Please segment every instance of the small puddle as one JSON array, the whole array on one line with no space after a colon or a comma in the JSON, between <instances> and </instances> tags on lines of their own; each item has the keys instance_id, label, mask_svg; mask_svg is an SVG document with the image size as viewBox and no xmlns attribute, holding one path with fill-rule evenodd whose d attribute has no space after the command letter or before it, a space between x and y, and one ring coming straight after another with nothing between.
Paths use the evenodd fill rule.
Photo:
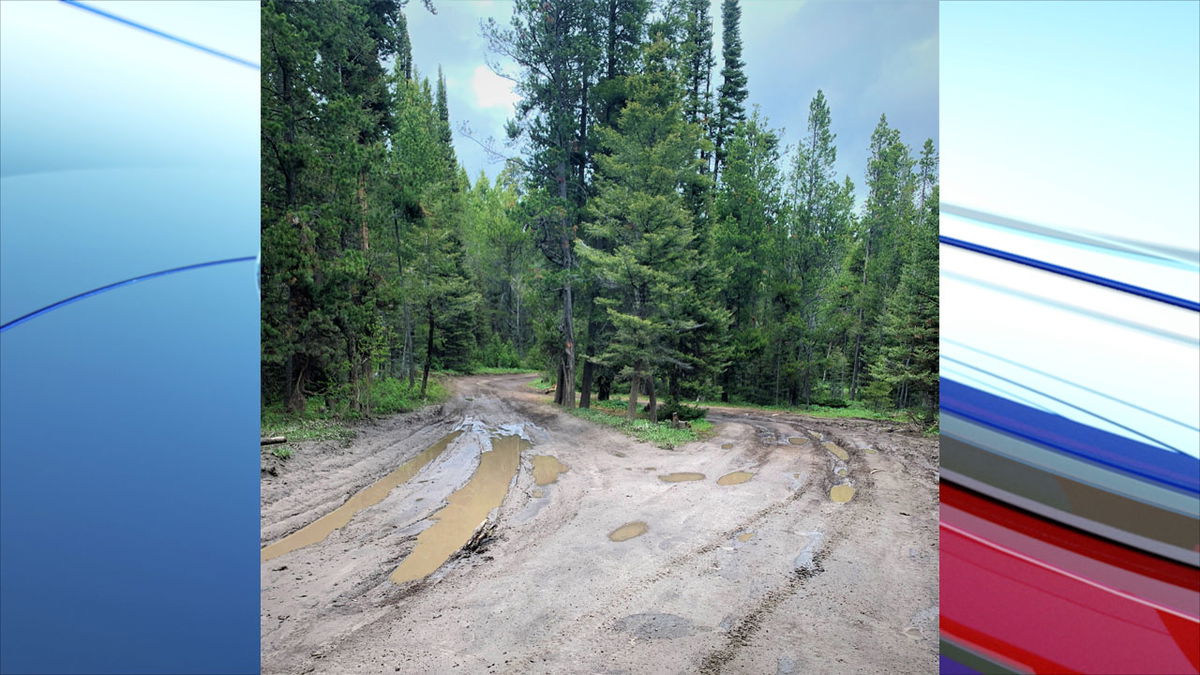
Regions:
<instances>
[{"instance_id":1,"label":"small puddle","mask_svg":"<svg viewBox=\"0 0 1200 675\"><path fill-rule=\"evenodd\" d=\"M847 485L838 485L830 489L830 499L835 502L842 503L850 501L853 497L855 493L855 489L851 486Z\"/></svg>"},{"instance_id":2,"label":"small puddle","mask_svg":"<svg viewBox=\"0 0 1200 675\"><path fill-rule=\"evenodd\" d=\"M807 439L800 437L790 437L788 440L790 444L797 445L801 445L805 443Z\"/></svg>"},{"instance_id":3,"label":"small puddle","mask_svg":"<svg viewBox=\"0 0 1200 675\"><path fill-rule=\"evenodd\" d=\"M322 541L334 531L346 525L357 512L381 502L393 488L408 481L426 465L444 451L462 432L453 431L378 481L350 497L346 502L333 511L297 531L262 549L260 558L264 562L292 551Z\"/></svg>"},{"instance_id":4,"label":"small puddle","mask_svg":"<svg viewBox=\"0 0 1200 675\"><path fill-rule=\"evenodd\" d=\"M723 449L730 449L733 447L733 443L725 443L721 445L722 450Z\"/></svg>"},{"instance_id":5,"label":"small puddle","mask_svg":"<svg viewBox=\"0 0 1200 675\"><path fill-rule=\"evenodd\" d=\"M723 486L734 485L744 483L750 480L754 475L753 473L742 471L737 471L725 475L718 479L717 484Z\"/></svg>"},{"instance_id":6,"label":"small puddle","mask_svg":"<svg viewBox=\"0 0 1200 675\"><path fill-rule=\"evenodd\" d=\"M563 464L554 456L542 455L537 455L532 458L534 478L536 485L542 486L551 484L557 481L559 475L568 471L570 468Z\"/></svg>"},{"instance_id":7,"label":"small puddle","mask_svg":"<svg viewBox=\"0 0 1200 675\"><path fill-rule=\"evenodd\" d=\"M705 474L690 472L677 472L658 476L661 481L670 483L679 482L696 481L703 480L706 478Z\"/></svg>"},{"instance_id":8,"label":"small puddle","mask_svg":"<svg viewBox=\"0 0 1200 675\"><path fill-rule=\"evenodd\" d=\"M747 532L740 534L736 537L739 542L745 542L751 539L755 534L754 532Z\"/></svg>"},{"instance_id":9,"label":"small puddle","mask_svg":"<svg viewBox=\"0 0 1200 675\"><path fill-rule=\"evenodd\" d=\"M634 521L621 526L609 534L609 539L615 542L622 542L639 536L645 533L648 529L646 523L639 521Z\"/></svg>"},{"instance_id":10,"label":"small puddle","mask_svg":"<svg viewBox=\"0 0 1200 675\"><path fill-rule=\"evenodd\" d=\"M489 512L501 504L519 465L521 451L530 446L528 442L515 434L492 439L492 450L481 454L479 466L468 482L448 497L446 506L433 515L434 523L418 535L415 548L391 574L391 580L398 584L423 578L435 571L472 538L477 528L485 521Z\"/></svg>"},{"instance_id":11,"label":"small puddle","mask_svg":"<svg viewBox=\"0 0 1200 675\"><path fill-rule=\"evenodd\" d=\"M849 461L849 454L842 448L831 442L825 442L823 447L843 461Z\"/></svg>"}]
</instances>

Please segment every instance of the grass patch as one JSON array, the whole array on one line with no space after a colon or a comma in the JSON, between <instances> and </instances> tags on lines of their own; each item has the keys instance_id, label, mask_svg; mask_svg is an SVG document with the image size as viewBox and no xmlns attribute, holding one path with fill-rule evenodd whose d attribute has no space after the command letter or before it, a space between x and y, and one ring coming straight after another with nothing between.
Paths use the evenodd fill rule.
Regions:
<instances>
[{"instance_id":1,"label":"grass patch","mask_svg":"<svg viewBox=\"0 0 1200 675\"><path fill-rule=\"evenodd\" d=\"M388 378L375 383L372 389L372 415L387 415L412 411L427 405L443 402L449 397L449 392L439 380L430 378L424 398L420 394L420 385L416 381L411 389L405 380Z\"/></svg>"},{"instance_id":2,"label":"grass patch","mask_svg":"<svg viewBox=\"0 0 1200 675\"><path fill-rule=\"evenodd\" d=\"M864 419L903 422L909 421L909 416L903 410L881 411L873 409L860 402L852 402L846 407L831 407L816 405L799 405L795 406L779 405L766 405L743 402L702 401L698 403L688 402L688 405L704 407L718 407L757 410L766 410L790 413L822 418L843 418Z\"/></svg>"},{"instance_id":3,"label":"grass patch","mask_svg":"<svg viewBox=\"0 0 1200 675\"><path fill-rule=\"evenodd\" d=\"M323 401L317 399L309 400L308 410L301 413L288 413L282 404L274 404L262 410L260 427L263 436L285 436L290 441L348 440L354 437L354 431L335 415L323 410Z\"/></svg>"},{"instance_id":4,"label":"grass patch","mask_svg":"<svg viewBox=\"0 0 1200 675\"><path fill-rule=\"evenodd\" d=\"M285 445L283 445L271 450L271 454L280 459L288 459L293 456L293 451Z\"/></svg>"},{"instance_id":5,"label":"grass patch","mask_svg":"<svg viewBox=\"0 0 1200 675\"><path fill-rule=\"evenodd\" d=\"M666 422L651 422L645 419L630 420L614 413L607 408L593 409L574 408L565 411L575 416L595 423L614 428L638 439L668 449L690 442L699 440L711 432L713 425L705 420L695 420L690 428L676 429Z\"/></svg>"},{"instance_id":6,"label":"grass patch","mask_svg":"<svg viewBox=\"0 0 1200 675\"><path fill-rule=\"evenodd\" d=\"M554 387L554 381L547 378L543 375L526 386L544 393Z\"/></svg>"},{"instance_id":7,"label":"grass patch","mask_svg":"<svg viewBox=\"0 0 1200 675\"><path fill-rule=\"evenodd\" d=\"M364 418L362 414L351 409L346 401L328 401L325 397L315 396L308 400L306 410L300 413L289 413L282 403L271 404L261 410L260 428L262 436L285 436L289 443L303 441L350 440L357 434L349 425L351 421ZM372 417L412 411L424 406L441 402L449 398L449 392L441 382L435 379L430 380L424 397L420 396L419 383L410 388L404 380L388 378L375 382L372 387ZM290 457L292 450L285 445L271 451L276 457L287 458L280 453L286 452Z\"/></svg>"},{"instance_id":8,"label":"grass patch","mask_svg":"<svg viewBox=\"0 0 1200 675\"><path fill-rule=\"evenodd\" d=\"M479 367L474 369L473 374L495 375L516 374L535 374L539 372L537 369L521 368L497 367Z\"/></svg>"}]
</instances>

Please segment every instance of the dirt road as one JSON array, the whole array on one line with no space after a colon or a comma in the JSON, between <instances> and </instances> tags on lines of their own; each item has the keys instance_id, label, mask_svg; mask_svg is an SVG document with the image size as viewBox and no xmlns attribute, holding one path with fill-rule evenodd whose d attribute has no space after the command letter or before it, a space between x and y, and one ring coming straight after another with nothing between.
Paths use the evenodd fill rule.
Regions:
<instances>
[{"instance_id":1,"label":"dirt road","mask_svg":"<svg viewBox=\"0 0 1200 675\"><path fill-rule=\"evenodd\" d=\"M527 385L531 376L485 376L456 380L452 399L439 409L398 416L364 428L353 443L326 442L305 445L272 476L263 474L262 544L274 544L262 570L262 664L264 673L930 673L937 668L937 443L889 424L722 409L709 410L716 434L705 441L666 451L557 411ZM419 535L437 521L470 518L489 488L510 478L508 490L473 543L424 579L396 583L391 576L415 548L430 549L440 534ZM355 498L353 515L318 541L290 550L280 541L330 513L393 471L401 484ZM482 454L496 436L523 436L531 447L505 446L520 461L505 469L501 455L474 479ZM533 457L553 457L568 468L552 484L536 485ZM645 523L645 533L617 542L608 536L628 523ZM661 477L683 472L703 474L703 479L666 482ZM556 475L552 462L537 460L542 483ZM436 456L426 450L457 430Z\"/></svg>"}]
</instances>

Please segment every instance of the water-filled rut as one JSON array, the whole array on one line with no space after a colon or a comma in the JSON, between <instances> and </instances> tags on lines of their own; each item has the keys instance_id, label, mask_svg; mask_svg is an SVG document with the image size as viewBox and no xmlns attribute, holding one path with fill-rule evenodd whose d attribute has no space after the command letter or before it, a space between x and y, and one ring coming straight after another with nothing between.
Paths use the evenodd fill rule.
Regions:
<instances>
[{"instance_id":1,"label":"water-filled rut","mask_svg":"<svg viewBox=\"0 0 1200 675\"><path fill-rule=\"evenodd\" d=\"M449 496L447 505L432 516L436 522L418 536L416 547L391 574L391 580L398 584L423 578L435 571L470 540L475 531L484 523L489 512L500 505L507 493L520 462L520 453L531 444L516 434L492 438L492 450L482 453L478 467L468 482Z\"/></svg>"},{"instance_id":2,"label":"water-filled rut","mask_svg":"<svg viewBox=\"0 0 1200 675\"><path fill-rule=\"evenodd\" d=\"M359 512L382 501L393 488L408 481L430 462L442 453L462 431L455 431L445 436L387 475L354 495L333 511L291 534L261 549L261 558L263 562L306 546L320 542L336 530L344 526Z\"/></svg>"}]
</instances>

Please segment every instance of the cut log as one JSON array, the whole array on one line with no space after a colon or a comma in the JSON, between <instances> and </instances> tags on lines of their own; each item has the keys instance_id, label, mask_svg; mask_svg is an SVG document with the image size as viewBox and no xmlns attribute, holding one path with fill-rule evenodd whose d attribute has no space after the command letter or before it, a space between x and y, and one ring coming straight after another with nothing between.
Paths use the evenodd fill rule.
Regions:
<instances>
[{"instance_id":1,"label":"cut log","mask_svg":"<svg viewBox=\"0 0 1200 675\"><path fill-rule=\"evenodd\" d=\"M264 437L260 439L260 445L282 444L287 442L286 436L278 436L276 437Z\"/></svg>"}]
</instances>

